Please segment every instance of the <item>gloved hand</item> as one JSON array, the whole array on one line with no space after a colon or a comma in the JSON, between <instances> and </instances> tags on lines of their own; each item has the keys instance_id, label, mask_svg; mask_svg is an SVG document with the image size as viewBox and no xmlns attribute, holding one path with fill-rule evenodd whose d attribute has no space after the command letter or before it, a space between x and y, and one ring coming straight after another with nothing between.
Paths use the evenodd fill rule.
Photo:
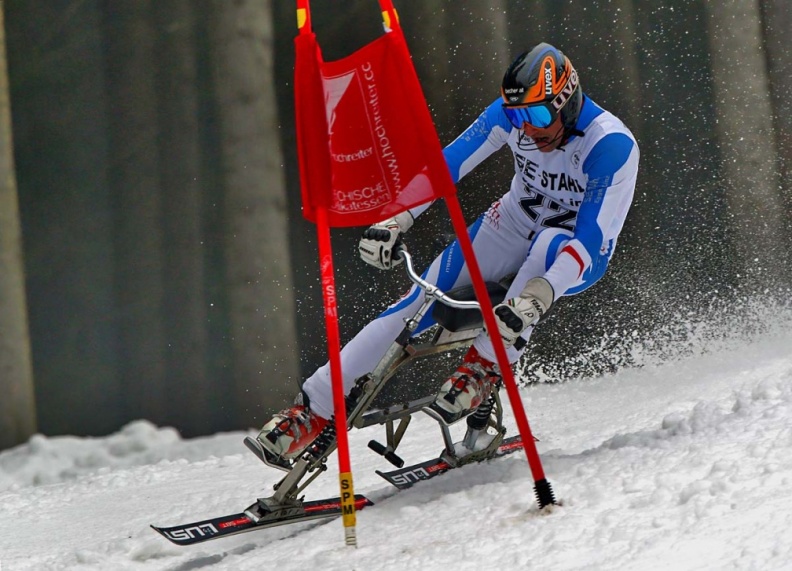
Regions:
<instances>
[{"instance_id":1,"label":"gloved hand","mask_svg":"<svg viewBox=\"0 0 792 571\"><path fill-rule=\"evenodd\" d=\"M366 262L380 269L390 269L398 265L402 262L401 258L392 259L393 250L400 238L402 233L406 232L413 224L413 217L407 210L390 219L375 224L365 230L359 243L358 248L361 258Z\"/></svg>"},{"instance_id":2,"label":"gloved hand","mask_svg":"<svg viewBox=\"0 0 792 571\"><path fill-rule=\"evenodd\" d=\"M498 331L506 346L511 347L526 328L537 323L542 316L548 311L554 300L554 290L548 281L541 277L530 279L519 296L505 301L494 308Z\"/></svg>"}]
</instances>

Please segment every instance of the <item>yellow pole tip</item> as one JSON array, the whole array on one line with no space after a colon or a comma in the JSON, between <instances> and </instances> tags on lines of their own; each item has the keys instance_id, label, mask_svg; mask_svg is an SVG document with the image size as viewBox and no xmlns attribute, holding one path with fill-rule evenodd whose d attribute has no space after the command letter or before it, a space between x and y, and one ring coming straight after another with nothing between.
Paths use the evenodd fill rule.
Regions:
<instances>
[{"instance_id":1,"label":"yellow pole tip","mask_svg":"<svg viewBox=\"0 0 792 571\"><path fill-rule=\"evenodd\" d=\"M383 11L382 14L383 21L385 28L390 29L391 27L391 20L389 11ZM397 22L401 22L397 11L394 8L393 12L395 16Z\"/></svg>"}]
</instances>

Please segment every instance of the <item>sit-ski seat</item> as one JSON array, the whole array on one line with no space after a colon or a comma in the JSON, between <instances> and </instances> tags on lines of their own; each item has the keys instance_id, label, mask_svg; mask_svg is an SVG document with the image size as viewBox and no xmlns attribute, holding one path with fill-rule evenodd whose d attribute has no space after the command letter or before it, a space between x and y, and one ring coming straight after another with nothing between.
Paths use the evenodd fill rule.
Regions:
<instances>
[{"instance_id":1,"label":"sit-ski seat","mask_svg":"<svg viewBox=\"0 0 792 571\"><path fill-rule=\"evenodd\" d=\"M459 309L451 307L436 301L432 310L432 317L445 329L452 332L456 332L479 328L483 328L483 318L479 309ZM459 287L445 293L451 298L458 301L476 301L473 285ZM487 290L493 306L502 302L507 292L506 288L499 283L491 282L486 282Z\"/></svg>"}]
</instances>

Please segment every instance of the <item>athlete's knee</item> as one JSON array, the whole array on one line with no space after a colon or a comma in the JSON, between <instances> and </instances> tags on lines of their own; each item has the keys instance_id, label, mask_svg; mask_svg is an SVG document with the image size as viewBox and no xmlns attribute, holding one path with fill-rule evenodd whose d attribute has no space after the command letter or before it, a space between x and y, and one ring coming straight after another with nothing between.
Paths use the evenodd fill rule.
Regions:
<instances>
[{"instance_id":1,"label":"athlete's knee","mask_svg":"<svg viewBox=\"0 0 792 571\"><path fill-rule=\"evenodd\" d=\"M563 295L568 296L576 295L589 288L599 281L605 275L610 260L610 256L599 256L593 260L591 265L584 273L579 283L569 288Z\"/></svg>"},{"instance_id":2,"label":"athlete's knee","mask_svg":"<svg viewBox=\"0 0 792 571\"><path fill-rule=\"evenodd\" d=\"M540 259L547 266L547 261L551 262L555 260L559 253L574 235L571 231L558 228L547 228L537 233L532 243L528 253L528 258Z\"/></svg>"}]
</instances>

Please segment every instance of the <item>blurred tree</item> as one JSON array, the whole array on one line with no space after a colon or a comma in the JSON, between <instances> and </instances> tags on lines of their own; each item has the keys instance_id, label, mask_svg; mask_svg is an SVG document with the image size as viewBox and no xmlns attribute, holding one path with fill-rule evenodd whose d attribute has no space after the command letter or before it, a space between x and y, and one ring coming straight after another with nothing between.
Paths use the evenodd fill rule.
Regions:
<instances>
[{"instance_id":1,"label":"blurred tree","mask_svg":"<svg viewBox=\"0 0 792 571\"><path fill-rule=\"evenodd\" d=\"M316 317L322 315L322 302L319 284L318 258L315 227L302 217L299 171L297 166L293 82L294 60L293 40L297 33L297 23L294 5L288 2L276 2L272 5L274 26L274 85L277 101L280 141L284 154L286 200L292 235L300 238L288 241L292 260L292 277L295 288L296 319L296 329L299 333L300 357L300 376L289 395L283 395L281 405L289 405L298 388L299 381L309 374L322 358L323 330ZM321 4L314 2L311 6L313 13Z\"/></svg>"},{"instance_id":2,"label":"blurred tree","mask_svg":"<svg viewBox=\"0 0 792 571\"><path fill-rule=\"evenodd\" d=\"M119 368L127 415L131 418L146 418L156 423L167 422L165 390L167 381L166 342L163 315L165 288L164 282L163 217L158 146L158 107L155 63L158 57L151 1L121 2L103 0L110 156L109 183L113 195L116 226L116 289L118 301L119 360L124 364Z\"/></svg>"},{"instance_id":3,"label":"blurred tree","mask_svg":"<svg viewBox=\"0 0 792 571\"><path fill-rule=\"evenodd\" d=\"M449 32L449 3L445 0L430 0L419 3L403 3L399 8L400 19L417 74L441 143L446 145L459 135L456 111L456 91L458 75L451 62L451 38ZM442 200L423 213L419 222L410 233L409 244L412 254L421 260L430 260L453 236L453 227ZM384 303L391 302L394 294L392 288Z\"/></svg>"},{"instance_id":4,"label":"blurred tree","mask_svg":"<svg viewBox=\"0 0 792 571\"><path fill-rule=\"evenodd\" d=\"M474 0L458 0L447 3L446 11L447 31L450 48L448 65L454 74L446 90L456 114L455 135L467 126L498 96L503 73L511 58L508 49L508 32L505 0L482 2Z\"/></svg>"},{"instance_id":5,"label":"blurred tree","mask_svg":"<svg viewBox=\"0 0 792 571\"><path fill-rule=\"evenodd\" d=\"M792 4L787 0L762 0L763 26L766 50L766 56L770 81L770 90L776 139L779 156L779 171L781 175L781 190L784 203L786 236L788 243L792 243L792 36L788 33L792 28Z\"/></svg>"},{"instance_id":6,"label":"blurred tree","mask_svg":"<svg viewBox=\"0 0 792 571\"><path fill-rule=\"evenodd\" d=\"M777 234L782 226L782 206L779 189L780 185L776 162L777 158L767 63L764 55L759 3L752 0L735 0L724 3L705 2L715 93L716 130L721 156L721 173L729 208L729 226L733 233L732 243L743 268L759 290L779 284L788 272L782 261L786 246Z\"/></svg>"},{"instance_id":7,"label":"blurred tree","mask_svg":"<svg viewBox=\"0 0 792 571\"><path fill-rule=\"evenodd\" d=\"M523 52L530 49L539 42L547 42L552 43L557 40L551 35L550 30L552 23L549 18L552 7L545 1L526 2L522 0L507 0L507 30L509 51L507 61L500 66L505 70L505 66ZM563 51L566 47L559 42L558 47Z\"/></svg>"},{"instance_id":8,"label":"blurred tree","mask_svg":"<svg viewBox=\"0 0 792 571\"><path fill-rule=\"evenodd\" d=\"M3 396L0 400L0 450L22 443L36 431L36 417L30 343L28 328L20 223L13 155L13 143L6 52L4 8L0 2L0 392Z\"/></svg>"},{"instance_id":9,"label":"blurred tree","mask_svg":"<svg viewBox=\"0 0 792 571\"><path fill-rule=\"evenodd\" d=\"M273 24L270 1L242 0L233 3L215 0L211 33L214 79L220 124L224 182L226 225L225 239L227 287L230 308L231 338L234 354L234 387L238 424L243 427L260 425L274 409L282 405L284 394L293 395L299 371L299 360L294 319L294 300L289 243L290 230L285 197L283 157L278 136L277 111L273 81Z\"/></svg>"},{"instance_id":10,"label":"blurred tree","mask_svg":"<svg viewBox=\"0 0 792 571\"><path fill-rule=\"evenodd\" d=\"M442 142L446 143L456 135L451 128L455 124L453 98L448 96L455 82L451 74L450 54L448 33L448 12L446 0L426 0L426 1L403 6L399 8L400 21L410 50L413 57L413 62L434 121Z\"/></svg>"},{"instance_id":11,"label":"blurred tree","mask_svg":"<svg viewBox=\"0 0 792 571\"><path fill-rule=\"evenodd\" d=\"M648 274L652 286L641 289L647 297L678 304L687 299L696 299L732 284L735 278L734 260L727 248L730 233L726 225L714 223L724 215L725 205L724 191L718 183L719 158L715 134L715 116L706 35L690 33L691 26L703 28L705 17L702 2L676 2L671 6L666 0L649 0L635 4L636 38L640 76L641 158L635 206L643 211L638 216L641 228L635 244L642 274Z\"/></svg>"},{"instance_id":12,"label":"blurred tree","mask_svg":"<svg viewBox=\"0 0 792 571\"><path fill-rule=\"evenodd\" d=\"M454 137L476 119L483 110L499 96L503 74L512 57L508 49L507 0L484 2L473 0L457 0L447 4L448 41L450 45L449 66L452 71L447 93L450 106L455 110ZM462 207L469 223L505 192L511 176L511 160L506 153L499 153L487 166L469 174L457 185L460 193ZM450 139L442 142L449 143Z\"/></svg>"},{"instance_id":13,"label":"blurred tree","mask_svg":"<svg viewBox=\"0 0 792 571\"><path fill-rule=\"evenodd\" d=\"M102 20L99 0L82 1L58 0L36 3L15 0L6 3L9 72L11 83L15 154L24 243L26 279L39 427L44 434L105 434L117 429L125 419L117 373L115 302L113 283L113 220L107 176L107 137L106 95L104 81Z\"/></svg>"},{"instance_id":14,"label":"blurred tree","mask_svg":"<svg viewBox=\"0 0 792 571\"><path fill-rule=\"evenodd\" d=\"M636 25L632 0L612 0L607 2L588 3L574 2L559 7L555 10L565 16L570 26L579 28L574 41L574 53L571 46L567 51L581 76L581 80L584 90L628 125L636 137L640 139L641 109L641 87L638 54L636 47ZM564 51L565 47L559 46Z\"/></svg>"},{"instance_id":15,"label":"blurred tree","mask_svg":"<svg viewBox=\"0 0 792 571\"><path fill-rule=\"evenodd\" d=\"M163 213L162 222L164 247L164 326L166 339L167 381L165 386L169 424L176 426L188 437L213 430L212 408L217 405L216 389L207 369L208 337L208 317L205 287L203 209L204 183L201 160L201 127L199 123L199 108L197 47L195 37L196 20L195 3L188 0L161 0L154 5L157 34L157 83L159 138L160 189Z\"/></svg>"}]
</instances>

